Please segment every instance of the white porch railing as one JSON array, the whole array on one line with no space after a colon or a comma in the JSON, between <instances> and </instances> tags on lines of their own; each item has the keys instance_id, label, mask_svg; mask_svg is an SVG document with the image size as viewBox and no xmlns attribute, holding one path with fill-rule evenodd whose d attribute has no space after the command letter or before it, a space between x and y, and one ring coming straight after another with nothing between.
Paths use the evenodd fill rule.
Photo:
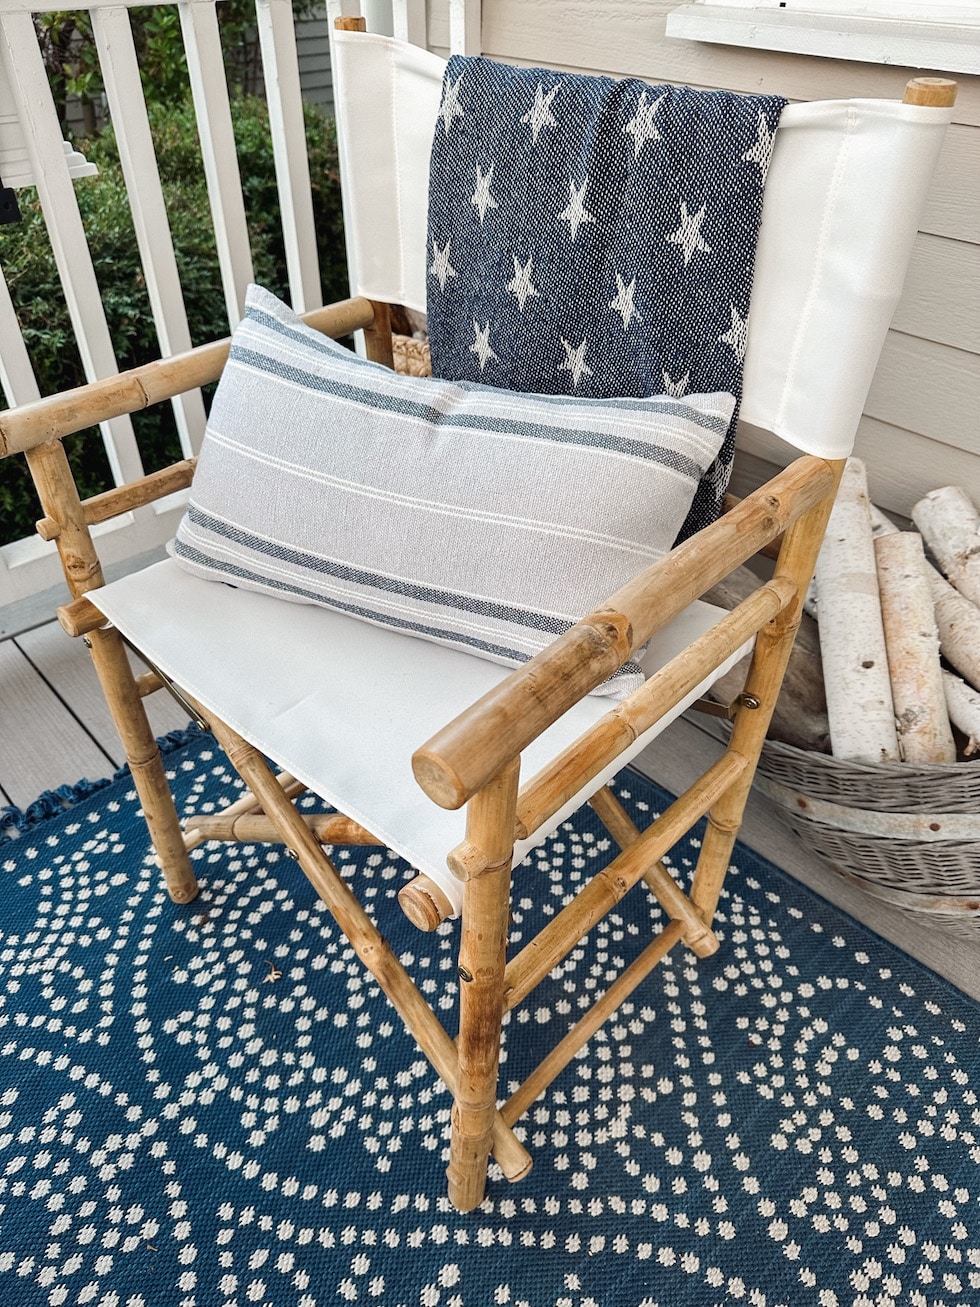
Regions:
<instances>
[{"instance_id":1,"label":"white porch railing","mask_svg":"<svg viewBox=\"0 0 980 1307\"><path fill-rule=\"evenodd\" d=\"M84 169L84 160L67 152L34 27L33 14L59 8L36 0L0 0L0 159L18 161L8 184L35 184L87 380L111 376L119 370L74 189L72 173ZM112 0L83 0L73 7L89 11L136 234L149 303L162 357L191 346L183 294L150 131L127 4ZM252 260L214 0L182 0L178 7L206 178L229 328L237 324L252 271ZM291 0L256 0L256 17L292 304L300 311L319 305L320 285ZM172 537L187 495L185 491L99 528L104 561L114 564L145 552ZM0 547L0 607L50 588L62 579L53 546L33 536ZM39 388L0 265L0 378L7 403L13 407L40 398ZM426 0L368 0L362 8L370 30L387 31L424 45L426 38ZM143 475L143 467L131 418L124 416L103 424L101 434L116 485ZM203 435L206 411L199 391L173 401L176 424L184 454L196 453ZM451 45L458 51L479 51L480 0L450 0ZM361 12L351 0L327 0L328 17Z\"/></svg>"}]
</instances>

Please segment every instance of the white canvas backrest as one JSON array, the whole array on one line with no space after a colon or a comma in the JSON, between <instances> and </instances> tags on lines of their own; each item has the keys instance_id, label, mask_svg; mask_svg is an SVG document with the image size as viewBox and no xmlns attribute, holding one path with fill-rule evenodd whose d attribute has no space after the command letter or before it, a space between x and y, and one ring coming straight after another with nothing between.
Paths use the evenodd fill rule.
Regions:
<instances>
[{"instance_id":1,"label":"white canvas backrest","mask_svg":"<svg viewBox=\"0 0 980 1307\"><path fill-rule=\"evenodd\" d=\"M742 419L777 435L801 451L828 458L845 458L850 452L884 338L900 296L918 220L951 111L876 99L789 105L782 114L768 177L752 298L745 365ZM334 70L348 243L357 294L426 311L426 236L429 156L440 103L444 61L428 52L384 37L338 31L335 36Z\"/></svg>"}]
</instances>

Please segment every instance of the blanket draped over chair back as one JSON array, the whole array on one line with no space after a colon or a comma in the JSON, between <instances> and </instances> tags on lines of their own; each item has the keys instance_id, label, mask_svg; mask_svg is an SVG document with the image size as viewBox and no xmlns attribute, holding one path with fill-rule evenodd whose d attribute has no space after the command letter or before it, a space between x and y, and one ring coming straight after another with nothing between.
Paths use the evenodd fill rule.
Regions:
<instances>
[{"instance_id":1,"label":"blanket draped over chair back","mask_svg":"<svg viewBox=\"0 0 980 1307\"><path fill-rule=\"evenodd\" d=\"M431 160L427 265L429 331L434 375L526 392L604 397L727 391L739 397L753 268L766 174L783 99L773 96L744 96L502 65L484 58L453 57L447 65ZM697 492L682 537L714 520L728 479L734 446L735 417L725 443Z\"/></svg>"}]
</instances>

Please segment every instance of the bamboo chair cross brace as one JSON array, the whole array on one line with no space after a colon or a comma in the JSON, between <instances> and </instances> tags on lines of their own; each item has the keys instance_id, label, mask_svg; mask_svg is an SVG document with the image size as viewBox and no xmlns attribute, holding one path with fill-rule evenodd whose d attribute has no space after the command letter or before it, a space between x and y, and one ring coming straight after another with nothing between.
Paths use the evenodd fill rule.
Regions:
<instances>
[{"instance_id":1,"label":"bamboo chair cross brace","mask_svg":"<svg viewBox=\"0 0 980 1307\"><path fill-rule=\"evenodd\" d=\"M212 731L253 796L258 801L364 965L370 971L455 1099L461 1075L466 1069L450 1037L387 942L323 850L319 842L288 799L260 752L213 715L207 715ZM480 1174L481 1195L485 1177L486 1156L491 1148L507 1180L517 1181L529 1171L533 1160L495 1108L495 1101L484 1129L486 1146ZM464 1103L467 1086L463 1085Z\"/></svg>"}]
</instances>

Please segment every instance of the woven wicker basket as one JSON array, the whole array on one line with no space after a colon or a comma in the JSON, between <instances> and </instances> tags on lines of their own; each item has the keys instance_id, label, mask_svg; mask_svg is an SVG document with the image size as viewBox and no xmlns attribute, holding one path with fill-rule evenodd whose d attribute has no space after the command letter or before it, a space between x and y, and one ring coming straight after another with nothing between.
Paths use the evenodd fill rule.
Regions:
<instances>
[{"instance_id":1,"label":"woven wicker basket","mask_svg":"<svg viewBox=\"0 0 980 1307\"><path fill-rule=\"evenodd\" d=\"M980 929L980 760L947 765L873 764L852 763L769 740L763 747L756 784L776 803L788 824L805 843L844 876L879 899L908 912L927 915L938 924L971 932Z\"/></svg>"}]
</instances>

